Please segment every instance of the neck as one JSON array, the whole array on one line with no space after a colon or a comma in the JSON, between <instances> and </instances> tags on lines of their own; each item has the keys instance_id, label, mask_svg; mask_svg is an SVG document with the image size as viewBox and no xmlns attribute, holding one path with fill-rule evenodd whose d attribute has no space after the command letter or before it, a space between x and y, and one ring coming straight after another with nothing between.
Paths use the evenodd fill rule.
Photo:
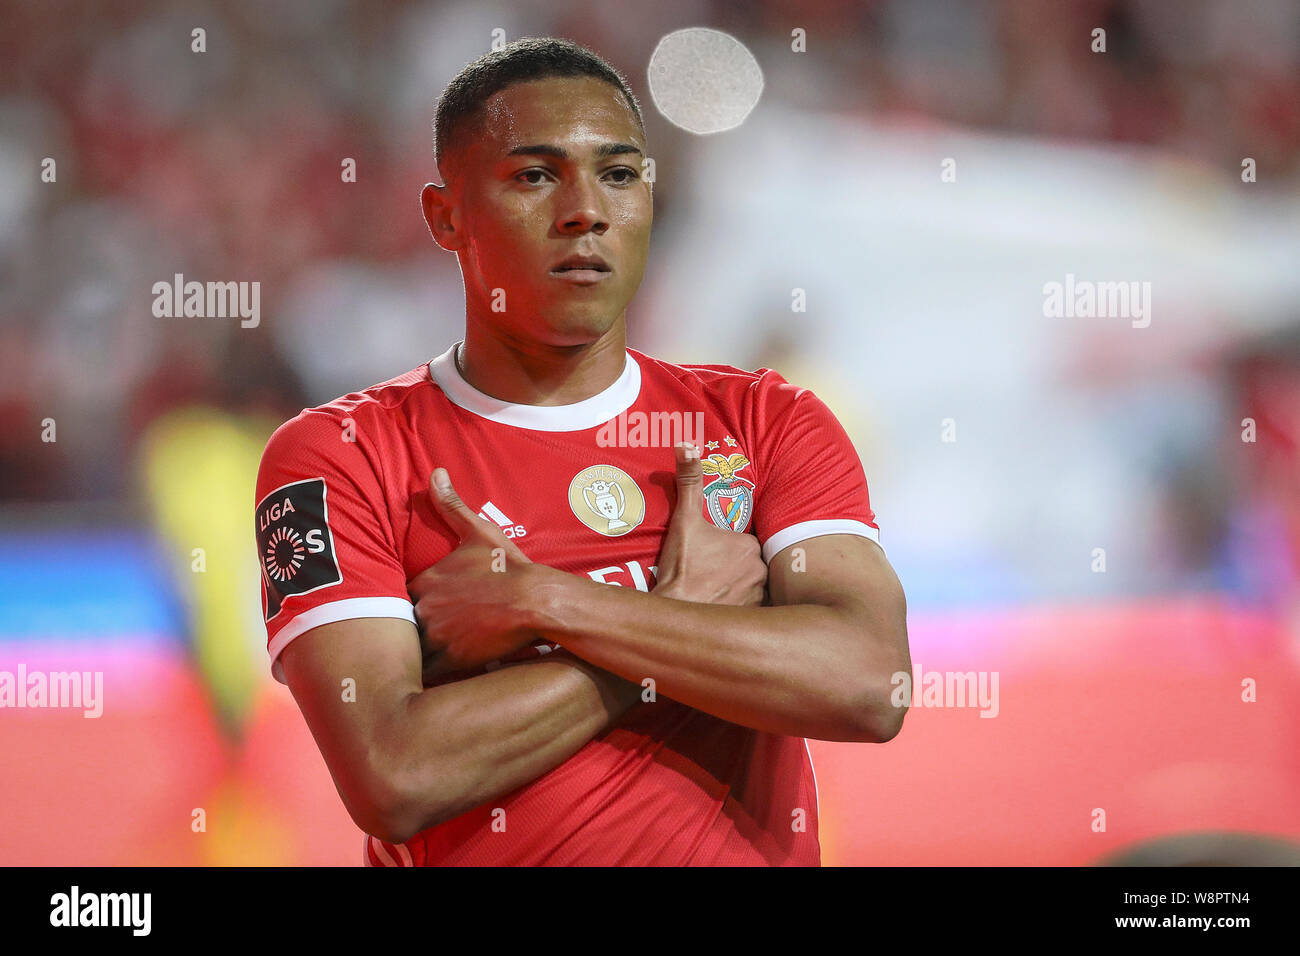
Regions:
<instances>
[{"instance_id":1,"label":"neck","mask_svg":"<svg viewBox=\"0 0 1300 956\"><path fill-rule=\"evenodd\" d=\"M553 346L512 337L500 330L468 321L464 342L459 351L459 370L466 382L484 394L510 403L544 406L568 405L590 398L612 385L623 373L626 361L626 337L624 321L621 316L611 329L594 342L575 346Z\"/></svg>"}]
</instances>

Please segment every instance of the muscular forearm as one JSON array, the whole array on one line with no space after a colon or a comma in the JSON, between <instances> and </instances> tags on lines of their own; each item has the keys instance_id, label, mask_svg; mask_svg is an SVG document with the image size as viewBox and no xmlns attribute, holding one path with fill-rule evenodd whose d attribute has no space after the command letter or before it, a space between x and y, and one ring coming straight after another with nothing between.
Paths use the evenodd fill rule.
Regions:
<instances>
[{"instance_id":1,"label":"muscular forearm","mask_svg":"<svg viewBox=\"0 0 1300 956\"><path fill-rule=\"evenodd\" d=\"M896 716L889 702L890 675L900 667L890 636L865 634L853 615L828 606L732 607L689 602L564 575L538 581L538 618L530 623L536 631L586 660L637 683L647 677L654 679L657 693L730 721L768 732L836 740L877 740Z\"/></svg>"},{"instance_id":2,"label":"muscular forearm","mask_svg":"<svg viewBox=\"0 0 1300 956\"><path fill-rule=\"evenodd\" d=\"M637 700L640 688L560 650L546 656L409 696L394 735L401 743L394 757L393 789L403 797L392 815L393 827L404 840L427 827L433 826L528 783L561 764L624 713Z\"/></svg>"}]
</instances>

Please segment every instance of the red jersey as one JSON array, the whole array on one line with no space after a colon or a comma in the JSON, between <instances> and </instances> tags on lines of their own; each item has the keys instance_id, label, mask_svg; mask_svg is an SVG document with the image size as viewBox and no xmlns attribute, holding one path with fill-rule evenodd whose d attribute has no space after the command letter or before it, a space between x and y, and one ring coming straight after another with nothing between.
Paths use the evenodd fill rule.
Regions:
<instances>
[{"instance_id":1,"label":"red jersey","mask_svg":"<svg viewBox=\"0 0 1300 956\"><path fill-rule=\"evenodd\" d=\"M461 499L509 535L530 560L615 586L654 589L657 559L675 499L673 444L684 439L699 446L705 471L702 510L715 525L758 536L765 561L790 545L818 535L847 532L880 541L861 462L843 428L820 399L770 370L746 371L725 365L674 365L628 348L622 376L596 396L565 406L516 405L493 398L470 386L455 368L454 348L404 375L299 414L274 432L263 455L257 483L256 523L272 674L284 682L278 658L286 645L314 627L345 619L385 616L415 621L406 582L453 551L459 540L436 512L427 489L432 468L445 466ZM805 739L756 731L661 697L637 704L565 762L526 785L393 846L368 836L364 856L373 865L820 865L816 784ZM557 645L541 640L510 658L548 653ZM493 828L495 808L505 809L507 829Z\"/></svg>"}]
</instances>

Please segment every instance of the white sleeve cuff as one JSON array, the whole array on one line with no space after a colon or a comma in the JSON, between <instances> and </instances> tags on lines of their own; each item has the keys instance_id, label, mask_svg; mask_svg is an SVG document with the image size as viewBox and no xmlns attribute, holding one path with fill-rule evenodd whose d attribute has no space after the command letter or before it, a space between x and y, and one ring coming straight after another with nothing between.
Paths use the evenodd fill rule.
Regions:
<instances>
[{"instance_id":1,"label":"white sleeve cuff","mask_svg":"<svg viewBox=\"0 0 1300 956\"><path fill-rule=\"evenodd\" d=\"M869 538L880 547L879 530L863 522L849 519L826 519L801 522L789 526L769 536L762 546L762 557L765 562L769 562L775 555L788 546L813 537L832 534L851 534Z\"/></svg>"},{"instance_id":2,"label":"white sleeve cuff","mask_svg":"<svg viewBox=\"0 0 1300 956\"><path fill-rule=\"evenodd\" d=\"M278 632L268 645L272 675L279 683L286 683L279 657L286 646L298 636L315 627L344 620L366 618L396 618L416 623L413 606L408 599L393 597L365 597L342 600L314 607L295 616Z\"/></svg>"}]
</instances>

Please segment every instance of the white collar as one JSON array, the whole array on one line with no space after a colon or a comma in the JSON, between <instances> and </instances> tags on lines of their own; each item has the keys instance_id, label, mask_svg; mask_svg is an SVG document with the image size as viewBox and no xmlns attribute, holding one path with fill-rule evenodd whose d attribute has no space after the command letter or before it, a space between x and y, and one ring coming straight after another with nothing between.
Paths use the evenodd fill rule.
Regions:
<instances>
[{"instance_id":1,"label":"white collar","mask_svg":"<svg viewBox=\"0 0 1300 956\"><path fill-rule=\"evenodd\" d=\"M491 421L531 430L560 432L583 430L601 425L623 412L637 400L641 386L641 369L631 354L625 350L625 366L619 378L605 389L587 399L567 405L549 406L510 403L490 396L476 389L463 378L455 363L455 353L459 342L428 363L431 378L454 404Z\"/></svg>"}]
</instances>

